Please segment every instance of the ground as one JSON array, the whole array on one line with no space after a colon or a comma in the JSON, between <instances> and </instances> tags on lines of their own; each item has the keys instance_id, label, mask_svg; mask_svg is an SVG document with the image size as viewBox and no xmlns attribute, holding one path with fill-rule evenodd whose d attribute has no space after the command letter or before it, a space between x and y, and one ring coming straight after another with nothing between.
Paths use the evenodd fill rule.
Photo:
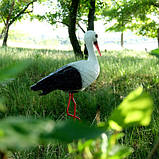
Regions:
<instances>
[{"instance_id":1,"label":"ground","mask_svg":"<svg viewBox=\"0 0 159 159\"><path fill-rule=\"evenodd\" d=\"M81 120L86 121L91 125L96 123L95 119L97 110L100 110L100 120L106 122L111 113L122 101L130 92L140 86L141 86L152 96L154 103L154 109L151 122L148 127L135 127L124 130L125 136L120 142L134 148L134 153L128 158L133 158L142 159L146 158L156 141L159 131L158 126L159 128L159 91L158 93L159 85L159 60L145 52L138 52L131 50L122 50L118 51L112 51L102 52L102 56L98 57L101 69L99 78L88 88L82 92L74 95L77 103L77 115L80 116ZM42 50L34 49L12 48L0 48L0 68L4 68L12 63L17 63L26 59L30 61L30 64L27 69L18 75L17 78L6 84L1 85L0 90L0 95L5 97L8 111L4 114L0 114L1 119L7 116L17 116L22 115L27 117L32 116L35 118L50 118L56 121L59 120L70 120L66 115L66 110L68 99L68 94L61 91L55 91L45 96L39 97L38 93L30 91L30 86L43 77L54 71L60 67L75 60L74 55L71 51ZM28 159L53 158L71 158L68 153L67 146L59 143L54 144L56 145L40 146L33 149L21 152L16 152L9 154L14 158Z\"/></svg>"}]
</instances>

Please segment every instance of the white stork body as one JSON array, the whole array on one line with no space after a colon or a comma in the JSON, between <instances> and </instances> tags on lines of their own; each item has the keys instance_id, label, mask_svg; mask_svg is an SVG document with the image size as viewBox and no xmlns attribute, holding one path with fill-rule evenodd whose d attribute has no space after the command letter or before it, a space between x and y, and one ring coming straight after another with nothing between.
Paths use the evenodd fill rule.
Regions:
<instances>
[{"instance_id":1,"label":"white stork body","mask_svg":"<svg viewBox=\"0 0 159 159\"><path fill-rule=\"evenodd\" d=\"M82 60L70 63L62 67L55 72L52 73L42 79L31 87L31 89L35 91L42 90L42 93L39 95L45 95L49 93L54 90L58 89L62 90L67 91L70 93L68 107L69 108L71 97L74 103L74 107L76 107L76 105L73 97L73 93L76 92L83 90L96 80L99 74L100 70L99 64L93 48L93 43L94 43L100 55L100 51L98 47L97 40L97 36L94 31L87 31L85 34L84 38L88 52L88 60ZM67 114L70 116L74 116L72 117L80 119L79 118L75 116L76 112L74 110L74 115L70 114L68 113L68 109L67 110Z\"/></svg>"},{"instance_id":2,"label":"white stork body","mask_svg":"<svg viewBox=\"0 0 159 159\"><path fill-rule=\"evenodd\" d=\"M73 63L71 63L71 66L75 67L80 73L81 74L82 82L82 90L83 90L94 82L97 78L100 72L100 69L99 65L98 60L94 52L93 45L93 43L88 43L86 40L86 44L88 52L88 60L83 60Z\"/></svg>"}]
</instances>

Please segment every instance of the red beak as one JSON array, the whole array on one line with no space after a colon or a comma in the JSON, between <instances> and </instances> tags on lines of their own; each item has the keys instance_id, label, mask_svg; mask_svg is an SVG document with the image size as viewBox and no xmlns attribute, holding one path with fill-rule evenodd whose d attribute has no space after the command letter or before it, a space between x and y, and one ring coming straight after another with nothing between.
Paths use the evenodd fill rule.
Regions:
<instances>
[{"instance_id":1,"label":"red beak","mask_svg":"<svg viewBox=\"0 0 159 159\"><path fill-rule=\"evenodd\" d=\"M94 44L100 56L101 56L101 53L99 48L98 43L99 42L95 41Z\"/></svg>"}]
</instances>

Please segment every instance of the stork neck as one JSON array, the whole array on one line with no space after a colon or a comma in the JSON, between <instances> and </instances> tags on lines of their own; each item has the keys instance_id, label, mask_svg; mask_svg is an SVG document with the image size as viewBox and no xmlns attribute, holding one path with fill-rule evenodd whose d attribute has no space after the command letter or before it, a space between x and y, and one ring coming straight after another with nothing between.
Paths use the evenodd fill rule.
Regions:
<instances>
[{"instance_id":1,"label":"stork neck","mask_svg":"<svg viewBox=\"0 0 159 159\"><path fill-rule=\"evenodd\" d=\"M92 42L87 42L86 45L88 52L88 61L97 61L98 63L97 58L94 51L93 44Z\"/></svg>"}]
</instances>

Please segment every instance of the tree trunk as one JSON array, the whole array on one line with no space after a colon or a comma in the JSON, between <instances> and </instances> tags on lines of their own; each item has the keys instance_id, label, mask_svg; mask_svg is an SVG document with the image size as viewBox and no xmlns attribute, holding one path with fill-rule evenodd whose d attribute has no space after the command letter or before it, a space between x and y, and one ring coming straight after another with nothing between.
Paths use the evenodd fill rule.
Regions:
<instances>
[{"instance_id":1,"label":"tree trunk","mask_svg":"<svg viewBox=\"0 0 159 159\"><path fill-rule=\"evenodd\" d=\"M77 12L80 1L81 0L72 0L71 6L70 6L69 21L69 25L68 30L70 41L72 45L74 52L75 56L78 57L83 57L83 55L81 49L81 48L77 39L76 32L76 20Z\"/></svg>"},{"instance_id":2,"label":"tree trunk","mask_svg":"<svg viewBox=\"0 0 159 159\"><path fill-rule=\"evenodd\" d=\"M158 47L159 49L159 27L157 30L157 35Z\"/></svg>"},{"instance_id":3,"label":"tree trunk","mask_svg":"<svg viewBox=\"0 0 159 159\"><path fill-rule=\"evenodd\" d=\"M122 31L121 33L121 46L123 49L124 45L124 35Z\"/></svg>"},{"instance_id":4,"label":"tree trunk","mask_svg":"<svg viewBox=\"0 0 159 159\"><path fill-rule=\"evenodd\" d=\"M0 39L2 39L3 36L5 31L5 26L2 30L0 35Z\"/></svg>"},{"instance_id":5,"label":"tree trunk","mask_svg":"<svg viewBox=\"0 0 159 159\"><path fill-rule=\"evenodd\" d=\"M88 16L88 25L87 30L94 30L94 22L95 8L95 1L97 0L90 0L90 6ZM85 46L84 53L86 60L88 57L88 51L86 47L86 44Z\"/></svg>"},{"instance_id":6,"label":"tree trunk","mask_svg":"<svg viewBox=\"0 0 159 159\"><path fill-rule=\"evenodd\" d=\"M94 30L94 21L95 7L95 0L90 0L90 5L88 17L88 26L87 30Z\"/></svg>"},{"instance_id":7,"label":"tree trunk","mask_svg":"<svg viewBox=\"0 0 159 159\"><path fill-rule=\"evenodd\" d=\"M8 36L9 30L9 26L9 25L5 27L7 27L5 31L4 36L2 47L6 47L7 45Z\"/></svg>"},{"instance_id":8,"label":"tree trunk","mask_svg":"<svg viewBox=\"0 0 159 159\"><path fill-rule=\"evenodd\" d=\"M9 14L6 21L5 25L5 29L3 42L2 46L5 47L7 46L7 42L8 38L9 28L11 24L9 24L10 22L11 16L14 8L15 2L15 0L13 0L13 3L12 1L11 7L9 11Z\"/></svg>"}]
</instances>

